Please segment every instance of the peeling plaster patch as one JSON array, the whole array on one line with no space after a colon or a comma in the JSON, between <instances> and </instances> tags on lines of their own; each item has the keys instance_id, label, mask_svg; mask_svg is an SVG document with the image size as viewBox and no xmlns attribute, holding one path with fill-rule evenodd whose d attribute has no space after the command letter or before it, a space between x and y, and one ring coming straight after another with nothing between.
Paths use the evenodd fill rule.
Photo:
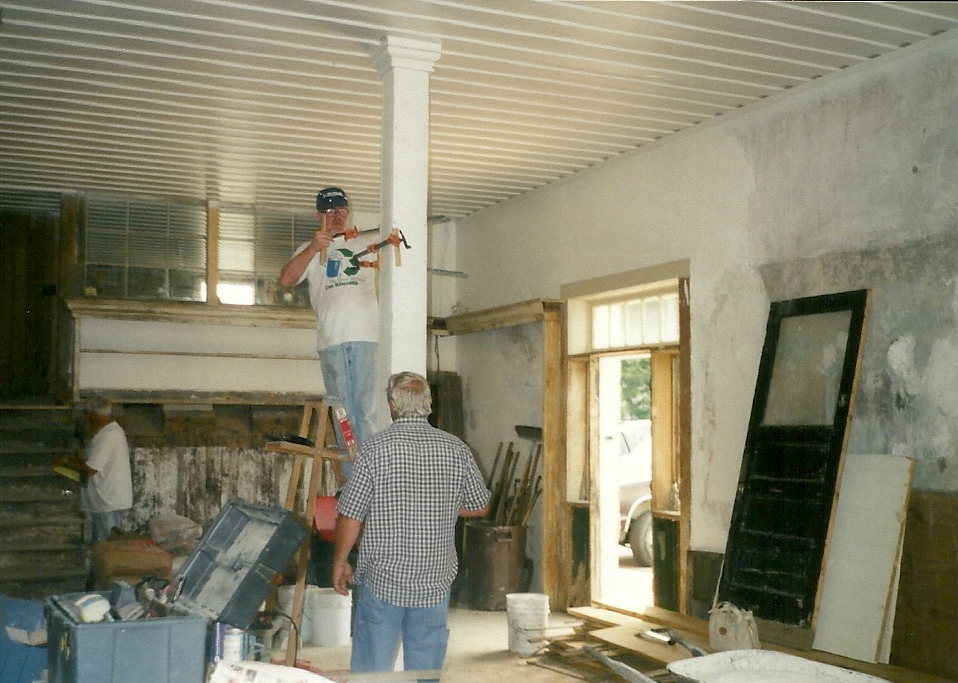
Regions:
<instances>
[{"instance_id":1,"label":"peeling plaster patch","mask_svg":"<svg viewBox=\"0 0 958 683\"><path fill-rule=\"evenodd\" d=\"M891 375L900 382L907 394L912 395L916 394L922 379L915 369L915 349L916 343L914 337L909 335L896 339L890 346L887 353L888 367Z\"/></svg>"}]
</instances>

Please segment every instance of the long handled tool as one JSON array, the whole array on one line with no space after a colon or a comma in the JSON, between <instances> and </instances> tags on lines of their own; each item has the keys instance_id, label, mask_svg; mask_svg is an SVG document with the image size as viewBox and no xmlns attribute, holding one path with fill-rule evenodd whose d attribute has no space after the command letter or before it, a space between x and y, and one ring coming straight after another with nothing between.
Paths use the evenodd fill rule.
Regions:
<instances>
[{"instance_id":1,"label":"long handled tool","mask_svg":"<svg viewBox=\"0 0 958 683\"><path fill-rule=\"evenodd\" d=\"M490 520L494 523L499 519L501 510L505 508L508 491L510 472L514 456L513 447L513 443L509 442L506 452L503 464L503 468L498 485L493 493L494 503L490 505Z\"/></svg>"},{"instance_id":2,"label":"long handled tool","mask_svg":"<svg viewBox=\"0 0 958 683\"><path fill-rule=\"evenodd\" d=\"M401 266L401 255L400 246L404 246L407 250L411 248L402 232L394 228L386 239L374 244L369 245L367 248L351 255L345 250L339 250L349 258L349 265L344 269L344 273L348 275L355 275L361 267L373 267L378 269L380 266L380 260L368 262L359 261L361 258L370 254L377 254L381 248L390 245L394 246L395 253L395 262L396 266Z\"/></svg>"}]
</instances>

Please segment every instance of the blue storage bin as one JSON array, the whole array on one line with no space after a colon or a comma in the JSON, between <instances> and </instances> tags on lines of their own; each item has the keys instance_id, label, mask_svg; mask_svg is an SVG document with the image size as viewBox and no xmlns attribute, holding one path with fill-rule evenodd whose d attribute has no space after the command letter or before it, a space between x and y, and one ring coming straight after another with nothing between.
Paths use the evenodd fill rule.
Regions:
<instances>
[{"instance_id":1,"label":"blue storage bin","mask_svg":"<svg viewBox=\"0 0 958 683\"><path fill-rule=\"evenodd\" d=\"M47 619L49 683L60 683L202 683L205 677L207 630L207 618L174 608L168 616L111 622L82 623L74 603L87 592L49 597L46 602Z\"/></svg>"},{"instance_id":2,"label":"blue storage bin","mask_svg":"<svg viewBox=\"0 0 958 683\"><path fill-rule=\"evenodd\" d=\"M284 570L307 537L306 527L291 513L279 507L257 505L235 499L222 508L175 577L176 588L169 606L157 605L164 613L153 618L83 623L75 602L87 592L48 597L44 606L47 616L49 683L202 683L206 676L211 622L222 622L243 629L248 627L272 589L271 578Z\"/></svg>"}]
</instances>

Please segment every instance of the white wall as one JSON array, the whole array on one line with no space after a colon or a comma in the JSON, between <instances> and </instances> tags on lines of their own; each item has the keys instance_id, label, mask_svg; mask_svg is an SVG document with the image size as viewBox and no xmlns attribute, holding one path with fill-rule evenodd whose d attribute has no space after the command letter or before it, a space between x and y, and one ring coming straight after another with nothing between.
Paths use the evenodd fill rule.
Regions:
<instances>
[{"instance_id":1,"label":"white wall","mask_svg":"<svg viewBox=\"0 0 958 683\"><path fill-rule=\"evenodd\" d=\"M75 382L78 390L166 391L303 393L321 395L325 392L317 354L315 329L305 329L177 322L133 321L81 316L77 322L77 338L79 353Z\"/></svg>"},{"instance_id":2,"label":"white wall","mask_svg":"<svg viewBox=\"0 0 958 683\"><path fill-rule=\"evenodd\" d=\"M446 271L446 274L433 272L429 274L428 303L428 316L445 317L457 313L460 300L460 288L466 280L458 275L457 256L457 222L453 220L429 225L429 250L428 267L434 271ZM428 337L427 368L431 370L454 370L456 366L456 342L448 337Z\"/></svg>"},{"instance_id":3,"label":"white wall","mask_svg":"<svg viewBox=\"0 0 958 683\"><path fill-rule=\"evenodd\" d=\"M599 165L571 179L463 219L458 226L458 265L468 276L461 288L462 303L472 311L535 298L557 298L563 284L683 259L691 263L692 425L692 547L697 550L724 551L770 301L865 286L873 289L869 351L862 364L863 386L871 392L857 405L850 446L861 452L909 451L917 457L916 486L958 491L958 310L956 222L958 204L958 33L952 32L895 55L832 76ZM477 426L522 409L526 396L499 393L496 404L488 400L499 385L472 380L495 370L475 365L471 356L478 352L459 342L459 365L480 411L467 426L474 447L487 452L497 439ZM899 392L915 414L911 416L892 399L882 403L883 392ZM937 290L933 302L920 295L926 286ZM908 262L896 260L896 252L907 245ZM901 427L891 432L880 427L888 421ZM925 330L934 332L930 340L920 341Z\"/></svg>"},{"instance_id":4,"label":"white wall","mask_svg":"<svg viewBox=\"0 0 958 683\"><path fill-rule=\"evenodd\" d=\"M541 427L543 420L543 330L541 324L531 324L464 335L455 338L459 351L459 362L456 369L463 378L465 440L473 450L487 478L499 445L503 443L503 458L510 441L521 455L519 473L523 472L533 445L529 440L518 438L515 425ZM542 542L542 502L536 504L527 529L526 553L533 561L532 591L542 590L541 546ZM536 472L542 474L541 463Z\"/></svg>"}]
</instances>

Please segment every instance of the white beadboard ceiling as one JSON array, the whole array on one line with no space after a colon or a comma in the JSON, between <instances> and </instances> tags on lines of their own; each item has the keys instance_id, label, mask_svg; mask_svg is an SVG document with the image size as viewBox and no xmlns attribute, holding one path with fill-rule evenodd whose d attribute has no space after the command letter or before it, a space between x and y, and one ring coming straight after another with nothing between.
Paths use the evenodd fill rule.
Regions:
<instances>
[{"instance_id":1,"label":"white beadboard ceiling","mask_svg":"<svg viewBox=\"0 0 958 683\"><path fill-rule=\"evenodd\" d=\"M358 210L379 211L381 84L369 55L386 34L439 42L443 51L431 77L429 215L458 217L537 188L632 149L827 74L958 27L958 2L576 2L517 0L193 0L17 0L0 3L0 188L5 197L71 191L217 200L223 203L311 210L317 188L333 183L346 188Z\"/></svg>"}]
</instances>

